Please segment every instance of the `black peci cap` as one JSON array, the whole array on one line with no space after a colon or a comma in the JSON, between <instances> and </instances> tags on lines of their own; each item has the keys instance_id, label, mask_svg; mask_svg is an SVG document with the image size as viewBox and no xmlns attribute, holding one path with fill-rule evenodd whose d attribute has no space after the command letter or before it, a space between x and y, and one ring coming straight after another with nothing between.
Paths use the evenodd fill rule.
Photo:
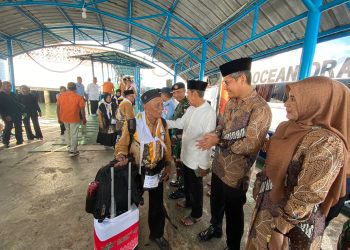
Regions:
<instances>
[{"instance_id":1,"label":"black peci cap","mask_svg":"<svg viewBox=\"0 0 350 250\"><path fill-rule=\"evenodd\" d=\"M151 100L153 99L161 96L161 91L158 87L157 89L152 89L147 91L141 96L141 100L143 104L145 104Z\"/></svg>"},{"instance_id":2,"label":"black peci cap","mask_svg":"<svg viewBox=\"0 0 350 250\"><path fill-rule=\"evenodd\" d=\"M175 83L172 87L172 89L171 87L172 91L183 88L185 88L185 84L181 82L177 82L179 83Z\"/></svg>"},{"instance_id":3,"label":"black peci cap","mask_svg":"<svg viewBox=\"0 0 350 250\"><path fill-rule=\"evenodd\" d=\"M236 72L250 70L251 68L252 58L248 57L249 58L242 58L228 62L220 66L219 67L220 70L223 77Z\"/></svg>"},{"instance_id":4,"label":"black peci cap","mask_svg":"<svg viewBox=\"0 0 350 250\"><path fill-rule=\"evenodd\" d=\"M161 89L161 93L165 93L169 95L173 94L172 93L172 89L169 87L164 87Z\"/></svg>"},{"instance_id":5,"label":"black peci cap","mask_svg":"<svg viewBox=\"0 0 350 250\"><path fill-rule=\"evenodd\" d=\"M190 80L188 81L187 82L187 89L194 90L205 91L208 84L209 83L198 80Z\"/></svg>"},{"instance_id":6,"label":"black peci cap","mask_svg":"<svg viewBox=\"0 0 350 250\"><path fill-rule=\"evenodd\" d=\"M125 96L134 94L134 92L131 88L130 90L125 90L124 93Z\"/></svg>"}]
</instances>

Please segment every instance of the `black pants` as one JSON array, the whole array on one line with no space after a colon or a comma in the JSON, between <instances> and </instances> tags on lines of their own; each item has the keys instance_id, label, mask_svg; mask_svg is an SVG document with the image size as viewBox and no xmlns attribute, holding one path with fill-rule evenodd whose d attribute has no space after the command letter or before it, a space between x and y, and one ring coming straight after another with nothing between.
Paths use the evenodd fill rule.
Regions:
<instances>
[{"instance_id":1,"label":"black pants","mask_svg":"<svg viewBox=\"0 0 350 250\"><path fill-rule=\"evenodd\" d=\"M223 218L225 212L226 218L226 226L227 246L231 249L240 250L240 244L241 240L244 230L244 215L243 206L246 201L246 194L243 190L243 188L237 189L231 187L227 185L223 182L213 173L211 183L211 194L210 198L211 212L211 224L218 229L221 230L222 226Z\"/></svg>"},{"instance_id":2,"label":"black pants","mask_svg":"<svg viewBox=\"0 0 350 250\"><path fill-rule=\"evenodd\" d=\"M163 182L160 182L157 188L148 190L149 194L149 202L148 221L150 232L150 238L157 238L162 237L164 233L165 219L165 210L163 202Z\"/></svg>"},{"instance_id":3,"label":"black pants","mask_svg":"<svg viewBox=\"0 0 350 250\"><path fill-rule=\"evenodd\" d=\"M22 121L20 117L17 118L13 119L13 117L11 121L4 121L5 125L5 127L3 131L2 140L4 144L9 144L11 133L12 128L15 127L15 135L17 143L23 143L22 128Z\"/></svg>"},{"instance_id":4,"label":"black pants","mask_svg":"<svg viewBox=\"0 0 350 250\"><path fill-rule=\"evenodd\" d=\"M27 114L27 116L23 119L23 123L25 128L26 134L28 139L34 139L34 137L39 138L43 138L38 119L38 115L36 114ZM30 120L32 121L35 133L35 137L33 134L31 129Z\"/></svg>"},{"instance_id":5,"label":"black pants","mask_svg":"<svg viewBox=\"0 0 350 250\"><path fill-rule=\"evenodd\" d=\"M98 102L100 101L96 100L90 100L90 104L91 114L96 114L98 107Z\"/></svg>"},{"instance_id":6,"label":"black pants","mask_svg":"<svg viewBox=\"0 0 350 250\"><path fill-rule=\"evenodd\" d=\"M202 177L197 177L194 170L184 165L183 169L184 171L184 188L185 192L186 204L192 206L192 209L191 216L195 218L199 218L202 216L203 208L203 184Z\"/></svg>"}]
</instances>

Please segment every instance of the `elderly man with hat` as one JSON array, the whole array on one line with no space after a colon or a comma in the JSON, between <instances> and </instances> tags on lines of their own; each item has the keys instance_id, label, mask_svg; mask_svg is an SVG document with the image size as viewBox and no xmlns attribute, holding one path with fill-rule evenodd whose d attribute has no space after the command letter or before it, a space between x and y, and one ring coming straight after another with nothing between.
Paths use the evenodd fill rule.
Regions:
<instances>
[{"instance_id":1,"label":"elderly man with hat","mask_svg":"<svg viewBox=\"0 0 350 250\"><path fill-rule=\"evenodd\" d=\"M198 147L204 150L206 150L216 145L216 151L212 165L211 196L210 200L211 208L211 226L197 235L200 241L206 241L214 237L218 238L222 236L222 224L224 213L226 217L227 249L240 249L240 244L244 229L244 217L243 206L246 201L246 193L248 189L252 166L256 160L257 156L266 136L271 123L272 114L268 105L264 99L258 95L251 85L251 58L241 58L224 64L220 66L220 70L223 77L223 85L230 99L225 106L223 117L220 120L214 132L205 135L198 143Z\"/></svg>"},{"instance_id":2,"label":"elderly man with hat","mask_svg":"<svg viewBox=\"0 0 350 250\"><path fill-rule=\"evenodd\" d=\"M167 120L171 119L173 116L175 108L175 104L172 97L172 91L170 87L163 87L161 90L161 97L163 101L163 104L164 108L162 117Z\"/></svg>"},{"instance_id":3,"label":"elderly man with hat","mask_svg":"<svg viewBox=\"0 0 350 250\"><path fill-rule=\"evenodd\" d=\"M149 202L148 221L150 232L149 239L157 244L160 249L169 249L169 244L163 236L164 232L166 210L163 203L163 181L167 181L169 178L171 162L171 144L167 126L165 120L161 119L163 108L163 102L160 96L161 92L160 89L153 89L146 92L141 96L141 100L144 105L144 111L139 113L135 118L136 122L136 131L131 138L128 128L128 123L124 124L122 135L115 148L115 157L118 161L115 167L123 166L127 164L127 156L130 155L137 166L141 168L141 172L145 180L143 186L149 193ZM130 138L131 139L130 150L129 149Z\"/></svg>"},{"instance_id":4,"label":"elderly man with hat","mask_svg":"<svg viewBox=\"0 0 350 250\"><path fill-rule=\"evenodd\" d=\"M173 128L171 131L172 150L172 154L175 162L176 168L176 180L171 181L169 185L173 186L178 188L168 196L171 199L177 199L185 197L184 190L183 167L183 165L180 159L182 138L182 133L183 133L182 129ZM173 85L171 89L173 94L173 98L178 102L173 115L172 120L175 120L182 117L190 105L186 95L185 83L179 82Z\"/></svg>"},{"instance_id":5,"label":"elderly man with hat","mask_svg":"<svg viewBox=\"0 0 350 250\"><path fill-rule=\"evenodd\" d=\"M201 138L205 134L214 130L216 125L216 114L214 110L204 98L204 94L207 86L207 82L193 80L187 81L187 90L190 106L182 117L173 121L167 120L167 123L170 128L174 128L183 129L181 160L184 166L183 170L184 174L184 183L185 199L178 202L177 205L183 208L192 207L191 214L181 219L182 224L186 226L190 226L197 222L201 219L203 211L203 184L202 179L206 174L209 167L211 151L209 149L204 151L201 150L196 147L197 140Z\"/></svg>"}]
</instances>

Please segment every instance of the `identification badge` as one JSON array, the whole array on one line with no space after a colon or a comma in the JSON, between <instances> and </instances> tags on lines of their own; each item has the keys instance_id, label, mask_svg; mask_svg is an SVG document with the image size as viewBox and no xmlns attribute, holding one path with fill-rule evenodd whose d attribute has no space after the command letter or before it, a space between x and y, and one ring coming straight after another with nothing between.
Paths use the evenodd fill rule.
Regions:
<instances>
[{"instance_id":1,"label":"identification badge","mask_svg":"<svg viewBox=\"0 0 350 250\"><path fill-rule=\"evenodd\" d=\"M114 125L116 124L116 119L112 118L111 120L111 124Z\"/></svg>"},{"instance_id":2,"label":"identification badge","mask_svg":"<svg viewBox=\"0 0 350 250\"><path fill-rule=\"evenodd\" d=\"M159 174L157 174L152 176L148 175L145 175L144 183L143 188L148 189L150 189L157 188L159 183Z\"/></svg>"}]
</instances>

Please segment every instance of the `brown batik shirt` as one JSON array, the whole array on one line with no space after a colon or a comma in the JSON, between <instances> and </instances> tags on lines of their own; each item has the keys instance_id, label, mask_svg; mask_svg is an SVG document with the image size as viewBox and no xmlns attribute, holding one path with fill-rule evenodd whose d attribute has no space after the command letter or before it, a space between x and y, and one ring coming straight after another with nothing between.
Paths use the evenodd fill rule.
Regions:
<instances>
[{"instance_id":1,"label":"brown batik shirt","mask_svg":"<svg viewBox=\"0 0 350 250\"><path fill-rule=\"evenodd\" d=\"M251 94L241 100L232 99L228 101L225 107L224 113L220 120L215 132L220 138L219 144L216 147L215 158L214 156L212 171L227 185L234 188L240 188L243 184L243 190L247 190L249 185L250 171L255 161L266 136L271 123L272 114L270 108L264 99L258 95L254 89Z\"/></svg>"}]
</instances>

